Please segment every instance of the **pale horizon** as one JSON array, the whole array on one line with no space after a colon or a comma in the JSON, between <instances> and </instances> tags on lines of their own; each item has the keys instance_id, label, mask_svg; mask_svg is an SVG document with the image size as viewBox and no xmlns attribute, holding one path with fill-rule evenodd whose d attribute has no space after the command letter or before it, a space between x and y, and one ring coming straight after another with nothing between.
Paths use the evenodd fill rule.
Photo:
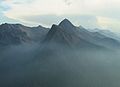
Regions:
<instances>
[{"instance_id":1,"label":"pale horizon","mask_svg":"<svg viewBox=\"0 0 120 87\"><path fill-rule=\"evenodd\" d=\"M93 28L107 29L116 32L120 32L120 16L119 18L120 13L119 11L120 5L119 7L120 1L118 0L112 0L108 2L107 0L67 0L33 0L35 1L29 0L21 0L23 1L17 0L0 0L0 16L1 16L0 20L0 24L5 23L18 23L29 26L34 26L41 25L47 27L51 27L53 23L54 24L57 24L62 20L65 18L69 19L74 25L79 26L81 25L82 26L86 28L87 28L95 29Z\"/></svg>"}]
</instances>

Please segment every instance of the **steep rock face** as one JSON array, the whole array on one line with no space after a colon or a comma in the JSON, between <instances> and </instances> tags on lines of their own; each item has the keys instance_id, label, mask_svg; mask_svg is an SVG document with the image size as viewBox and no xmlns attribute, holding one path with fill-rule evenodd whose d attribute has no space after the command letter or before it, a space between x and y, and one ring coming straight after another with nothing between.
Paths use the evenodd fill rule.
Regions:
<instances>
[{"instance_id":1,"label":"steep rock face","mask_svg":"<svg viewBox=\"0 0 120 87\"><path fill-rule=\"evenodd\" d=\"M74 35L82 39L83 39L83 40L96 45L103 46L108 48L117 49L115 48L120 48L120 42L114 38L112 38L106 34L102 34L101 32L97 32L96 30L96 32L92 32L88 30L81 26L79 27L74 26L68 19L64 19L59 25L60 27L64 29L64 31L69 33L70 34Z\"/></svg>"},{"instance_id":2,"label":"steep rock face","mask_svg":"<svg viewBox=\"0 0 120 87\"><path fill-rule=\"evenodd\" d=\"M27 27L23 25L19 24L9 24L5 23L5 24L0 25L0 44L3 45L9 45L18 44L32 42L40 42L42 41L44 37L47 33L49 30L48 28L45 28L41 26L35 27Z\"/></svg>"},{"instance_id":3,"label":"steep rock face","mask_svg":"<svg viewBox=\"0 0 120 87\"><path fill-rule=\"evenodd\" d=\"M53 25L51 29L48 33L45 40L48 42L52 43L65 44L69 44L69 45L74 43L75 44L79 39L71 34L70 34L60 27L56 25ZM78 39L78 40L77 41L77 39Z\"/></svg>"},{"instance_id":4,"label":"steep rock face","mask_svg":"<svg viewBox=\"0 0 120 87\"><path fill-rule=\"evenodd\" d=\"M18 44L29 41L30 39L27 34L26 32L19 28L22 26L18 24L17 25L9 24L2 24L0 27L0 44L6 45L13 44Z\"/></svg>"},{"instance_id":5,"label":"steep rock face","mask_svg":"<svg viewBox=\"0 0 120 87\"><path fill-rule=\"evenodd\" d=\"M70 34L74 34L78 35L78 31L77 27L72 24L68 19L64 19L64 20L60 22L59 27L62 27L60 28L64 29L64 31Z\"/></svg>"},{"instance_id":6,"label":"steep rock face","mask_svg":"<svg viewBox=\"0 0 120 87\"><path fill-rule=\"evenodd\" d=\"M46 36L45 40L43 41L46 42L48 44L52 44L54 47L54 43L56 46L56 44L65 47L63 46L67 47L65 46L70 47L80 48L83 49L81 48L86 49L88 48L89 50L89 48L94 49L102 48L103 47L95 44L93 44L91 43L85 40L84 40L78 36L78 35L74 33L74 34L69 33L70 29L67 33L67 30L66 30L61 27L57 25L53 25L52 27Z\"/></svg>"},{"instance_id":7,"label":"steep rock face","mask_svg":"<svg viewBox=\"0 0 120 87\"><path fill-rule=\"evenodd\" d=\"M109 36L111 35L105 34L104 34L98 31L94 32L92 32L88 30L81 26L79 27L74 26L68 19L65 19L61 22L60 22L59 26L64 29L64 31L69 33L70 34L74 35L84 40L85 41L86 41L93 44L101 46L112 49L120 48L120 42L116 39Z\"/></svg>"}]
</instances>

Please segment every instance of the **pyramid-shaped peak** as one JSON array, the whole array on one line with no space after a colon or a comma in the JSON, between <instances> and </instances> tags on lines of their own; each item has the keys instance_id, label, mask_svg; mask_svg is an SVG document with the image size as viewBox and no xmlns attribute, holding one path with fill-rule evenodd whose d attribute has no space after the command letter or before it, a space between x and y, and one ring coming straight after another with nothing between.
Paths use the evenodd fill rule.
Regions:
<instances>
[{"instance_id":1,"label":"pyramid-shaped peak","mask_svg":"<svg viewBox=\"0 0 120 87\"><path fill-rule=\"evenodd\" d=\"M61 21L59 25L61 26L62 25L72 25L73 27L73 25L69 20L65 18L65 19Z\"/></svg>"},{"instance_id":2,"label":"pyramid-shaped peak","mask_svg":"<svg viewBox=\"0 0 120 87\"><path fill-rule=\"evenodd\" d=\"M70 22L71 23L68 19L64 18L66 19L62 20L62 22Z\"/></svg>"}]
</instances>

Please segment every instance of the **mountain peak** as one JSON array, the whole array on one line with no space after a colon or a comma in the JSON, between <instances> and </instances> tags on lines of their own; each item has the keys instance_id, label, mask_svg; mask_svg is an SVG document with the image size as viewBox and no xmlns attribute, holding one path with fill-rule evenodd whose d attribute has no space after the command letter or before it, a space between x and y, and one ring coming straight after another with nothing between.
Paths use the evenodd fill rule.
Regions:
<instances>
[{"instance_id":1,"label":"mountain peak","mask_svg":"<svg viewBox=\"0 0 120 87\"><path fill-rule=\"evenodd\" d=\"M71 22L69 20L65 18L65 19L61 21L63 22Z\"/></svg>"},{"instance_id":2,"label":"mountain peak","mask_svg":"<svg viewBox=\"0 0 120 87\"><path fill-rule=\"evenodd\" d=\"M75 26L67 19L65 19L62 21L61 22L59 25L59 28L60 26L63 30L64 28L64 31L69 33L72 34L77 32L76 26Z\"/></svg>"},{"instance_id":3,"label":"mountain peak","mask_svg":"<svg viewBox=\"0 0 120 87\"><path fill-rule=\"evenodd\" d=\"M59 26L64 26L62 25L69 26L71 25L72 27L73 25L69 20L65 18L65 19L60 22Z\"/></svg>"},{"instance_id":4,"label":"mountain peak","mask_svg":"<svg viewBox=\"0 0 120 87\"><path fill-rule=\"evenodd\" d=\"M57 25L53 24L51 28L51 29L55 29L53 28L59 27Z\"/></svg>"}]
</instances>

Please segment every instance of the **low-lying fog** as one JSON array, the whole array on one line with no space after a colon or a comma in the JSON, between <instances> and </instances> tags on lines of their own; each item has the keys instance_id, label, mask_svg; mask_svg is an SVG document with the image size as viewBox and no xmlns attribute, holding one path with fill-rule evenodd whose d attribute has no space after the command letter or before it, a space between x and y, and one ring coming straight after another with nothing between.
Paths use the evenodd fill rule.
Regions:
<instances>
[{"instance_id":1,"label":"low-lying fog","mask_svg":"<svg viewBox=\"0 0 120 87\"><path fill-rule=\"evenodd\" d=\"M83 50L67 49L62 47L58 47L58 49L54 48L50 49L44 49L44 47L40 47L43 45L36 44L32 45L24 44L25 45L14 46L8 47L0 52L0 87L120 87L120 51L107 51L97 49L95 50Z\"/></svg>"}]
</instances>

